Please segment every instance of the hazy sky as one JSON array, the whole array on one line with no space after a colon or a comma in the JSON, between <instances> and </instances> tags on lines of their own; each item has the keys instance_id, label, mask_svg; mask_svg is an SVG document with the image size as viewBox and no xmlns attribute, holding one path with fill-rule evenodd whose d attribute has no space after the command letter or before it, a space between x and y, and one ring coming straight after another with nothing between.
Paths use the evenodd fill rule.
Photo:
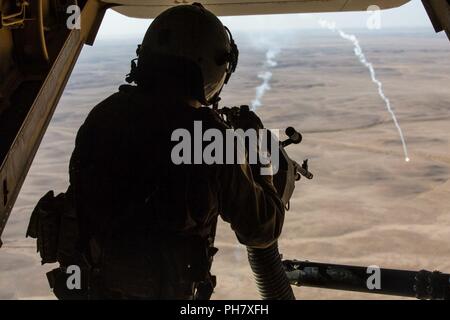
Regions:
<instances>
[{"instance_id":1,"label":"hazy sky","mask_svg":"<svg viewBox=\"0 0 450 320\"><path fill-rule=\"evenodd\" d=\"M232 30L258 30L265 29L272 30L290 28L318 28L317 20L319 16L327 19L336 21L337 25L342 28L366 28L367 20L372 13L366 12L353 12L351 13L291 14L275 15L241 16L221 18L226 25ZM405 27L431 27L431 23L420 0L412 0L411 2L399 8L381 11L381 29ZM129 18L110 10L108 10L98 35L99 38L115 36L134 35L143 35L151 20Z\"/></svg>"}]
</instances>

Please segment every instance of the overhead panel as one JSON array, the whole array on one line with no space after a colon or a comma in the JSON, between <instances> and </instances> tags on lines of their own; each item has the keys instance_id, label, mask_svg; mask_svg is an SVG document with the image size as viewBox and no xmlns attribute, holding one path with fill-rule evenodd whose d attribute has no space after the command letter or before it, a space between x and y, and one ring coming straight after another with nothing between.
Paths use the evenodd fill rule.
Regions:
<instances>
[{"instance_id":1,"label":"overhead panel","mask_svg":"<svg viewBox=\"0 0 450 320\"><path fill-rule=\"evenodd\" d=\"M364 11L370 6L376 5L382 9L387 9L397 7L409 2L409 0L288 0L282 1L248 0L243 1L235 0L227 0L223 1L213 0L200 1L204 6L216 14L220 16L251 15L268 14L296 13L338 12L345 11ZM172 6L192 2L183 1L145 0L103 0L103 2L114 4L114 10L127 16L139 18L153 18L166 9Z\"/></svg>"}]
</instances>

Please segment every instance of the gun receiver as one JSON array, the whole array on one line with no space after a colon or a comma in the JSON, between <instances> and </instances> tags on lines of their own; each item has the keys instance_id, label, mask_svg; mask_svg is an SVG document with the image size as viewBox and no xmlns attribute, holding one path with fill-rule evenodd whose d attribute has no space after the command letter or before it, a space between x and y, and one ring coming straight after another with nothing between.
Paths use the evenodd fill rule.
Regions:
<instances>
[{"instance_id":1,"label":"gun receiver","mask_svg":"<svg viewBox=\"0 0 450 320\"><path fill-rule=\"evenodd\" d=\"M309 170L308 159L305 159L301 165L290 158L285 149L288 145L301 143L303 138L301 134L292 127L288 127L285 132L288 137L286 140L279 142L279 164L273 179L275 187L286 208L289 209L289 202L295 187L295 181L300 180L302 176L308 179L312 179L314 176ZM237 129L237 124L243 115L249 112L249 106L242 106L240 107L223 107L215 110L230 127Z\"/></svg>"}]
</instances>

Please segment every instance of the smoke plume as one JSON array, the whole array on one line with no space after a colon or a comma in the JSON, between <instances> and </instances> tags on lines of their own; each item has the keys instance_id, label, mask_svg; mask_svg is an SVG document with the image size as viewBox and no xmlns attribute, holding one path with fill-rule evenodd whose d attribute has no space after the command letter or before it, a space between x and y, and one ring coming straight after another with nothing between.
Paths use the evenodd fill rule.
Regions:
<instances>
[{"instance_id":1,"label":"smoke plume","mask_svg":"<svg viewBox=\"0 0 450 320\"><path fill-rule=\"evenodd\" d=\"M256 88L255 98L252 100L251 105L252 110L255 110L261 106L262 106L262 99L266 92L271 89L270 85L270 81L272 77L272 72L269 70L277 65L277 63L275 59L278 54L280 50L278 49L269 49L266 53L266 58L263 67L264 71L263 71L258 74L258 78L262 79L262 83Z\"/></svg>"},{"instance_id":2,"label":"smoke plume","mask_svg":"<svg viewBox=\"0 0 450 320\"><path fill-rule=\"evenodd\" d=\"M351 42L354 47L354 52L359 61L363 65L369 70L372 82L373 82L377 85L378 93L381 98L384 102L387 110L389 112L396 127L401 140L405 159L406 162L409 162L410 160L405 139L403 133L396 116L391 106L390 100L386 96L384 93L382 83L376 78L376 74L373 65L366 58L363 52L358 40L355 35L348 34L336 27L335 23L320 18L319 23L322 27L338 33L340 37Z\"/></svg>"}]
</instances>

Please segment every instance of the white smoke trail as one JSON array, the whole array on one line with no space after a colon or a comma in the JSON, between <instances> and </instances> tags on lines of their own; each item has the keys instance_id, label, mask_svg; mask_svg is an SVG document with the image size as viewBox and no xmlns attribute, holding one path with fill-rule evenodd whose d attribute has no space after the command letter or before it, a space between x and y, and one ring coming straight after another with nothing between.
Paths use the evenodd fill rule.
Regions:
<instances>
[{"instance_id":1,"label":"white smoke trail","mask_svg":"<svg viewBox=\"0 0 450 320\"><path fill-rule=\"evenodd\" d=\"M378 88L378 92L380 96L385 103L387 111L389 112L396 127L401 140L406 163L410 161L408 153L407 147L403 133L396 116L391 106L390 100L386 96L383 90L382 83L376 78L376 74L372 63L368 62L363 52L358 40L355 35L348 34L336 27L335 22L331 22L320 18L319 23L322 27L338 33L342 38L351 42L354 46L354 52L360 61L370 72L371 77L372 81L376 84Z\"/></svg>"},{"instance_id":2,"label":"white smoke trail","mask_svg":"<svg viewBox=\"0 0 450 320\"><path fill-rule=\"evenodd\" d=\"M274 60L278 54L280 50L278 49L269 49L266 53L266 59L264 63L264 69L266 70L258 74L258 78L262 79L263 81L256 89L256 93L254 98L251 103L251 109L254 110L262 105L261 101L264 95L267 91L271 89L270 85L270 81L272 77L272 72L269 71L269 69L275 67L278 63Z\"/></svg>"}]
</instances>

